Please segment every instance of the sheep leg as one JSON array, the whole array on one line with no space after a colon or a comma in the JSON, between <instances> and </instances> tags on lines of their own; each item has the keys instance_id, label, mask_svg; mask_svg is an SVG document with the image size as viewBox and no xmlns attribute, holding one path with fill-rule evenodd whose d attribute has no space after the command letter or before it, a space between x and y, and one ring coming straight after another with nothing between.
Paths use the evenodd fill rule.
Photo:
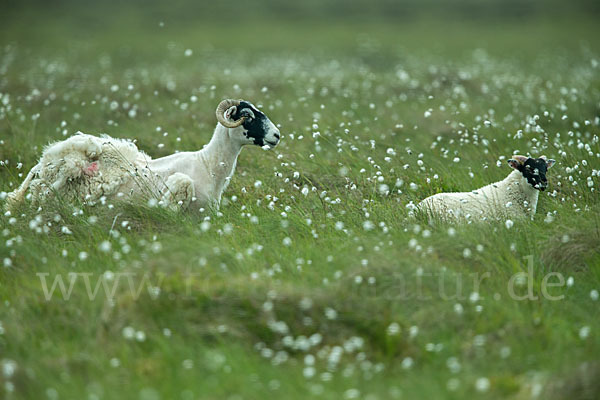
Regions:
<instances>
[{"instance_id":1,"label":"sheep leg","mask_svg":"<svg viewBox=\"0 0 600 400\"><path fill-rule=\"evenodd\" d=\"M178 172L168 176L166 183L166 192L161 199L164 204L174 209L183 208L188 206L195 194L195 190L193 180L188 175Z\"/></svg>"},{"instance_id":2,"label":"sheep leg","mask_svg":"<svg viewBox=\"0 0 600 400\"><path fill-rule=\"evenodd\" d=\"M75 152L84 154L86 158L90 158L93 159L98 157L102 152L102 146L97 142L96 138L90 135L81 134L77 134L61 142L56 143L50 146L44 151L43 158L50 160L51 159L59 159Z\"/></svg>"},{"instance_id":3,"label":"sheep leg","mask_svg":"<svg viewBox=\"0 0 600 400\"><path fill-rule=\"evenodd\" d=\"M23 202L26 193L33 178L37 173L41 166L40 164L36 164L30 171L25 179L18 189L15 190L8 194L6 201L6 209L9 210L13 209Z\"/></svg>"}]
</instances>

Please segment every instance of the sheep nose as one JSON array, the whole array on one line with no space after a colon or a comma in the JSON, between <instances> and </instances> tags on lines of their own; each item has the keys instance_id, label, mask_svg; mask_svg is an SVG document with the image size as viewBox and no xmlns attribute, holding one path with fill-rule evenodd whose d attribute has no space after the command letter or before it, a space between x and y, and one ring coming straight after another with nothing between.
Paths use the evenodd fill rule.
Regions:
<instances>
[{"instance_id":1,"label":"sheep nose","mask_svg":"<svg viewBox=\"0 0 600 400\"><path fill-rule=\"evenodd\" d=\"M280 138L280 134L278 133L274 133L275 138L279 140Z\"/></svg>"}]
</instances>

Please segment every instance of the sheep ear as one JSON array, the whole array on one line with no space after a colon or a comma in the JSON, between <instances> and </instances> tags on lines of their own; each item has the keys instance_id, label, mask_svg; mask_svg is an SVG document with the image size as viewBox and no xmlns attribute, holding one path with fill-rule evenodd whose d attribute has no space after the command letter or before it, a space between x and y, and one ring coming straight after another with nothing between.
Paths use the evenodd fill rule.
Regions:
<instances>
[{"instance_id":1,"label":"sheep ear","mask_svg":"<svg viewBox=\"0 0 600 400\"><path fill-rule=\"evenodd\" d=\"M549 169L555 164L555 160L554 159L550 159L546 161L547 165L548 170Z\"/></svg>"},{"instance_id":2,"label":"sheep ear","mask_svg":"<svg viewBox=\"0 0 600 400\"><path fill-rule=\"evenodd\" d=\"M518 163L520 162L514 159L510 159L509 158L508 163L512 168L517 169L523 164Z\"/></svg>"},{"instance_id":3,"label":"sheep ear","mask_svg":"<svg viewBox=\"0 0 600 400\"><path fill-rule=\"evenodd\" d=\"M236 106L232 106L225 111L224 114L225 119L228 120L232 121L234 120L233 116L236 112L237 108Z\"/></svg>"},{"instance_id":4,"label":"sheep ear","mask_svg":"<svg viewBox=\"0 0 600 400\"><path fill-rule=\"evenodd\" d=\"M513 159L520 163L521 165L523 164L527 161L528 157L520 155L513 155L512 158Z\"/></svg>"},{"instance_id":5,"label":"sheep ear","mask_svg":"<svg viewBox=\"0 0 600 400\"><path fill-rule=\"evenodd\" d=\"M253 112L250 108L244 108L240 110L241 117L242 116L250 119L254 119L255 117L254 113Z\"/></svg>"}]
</instances>

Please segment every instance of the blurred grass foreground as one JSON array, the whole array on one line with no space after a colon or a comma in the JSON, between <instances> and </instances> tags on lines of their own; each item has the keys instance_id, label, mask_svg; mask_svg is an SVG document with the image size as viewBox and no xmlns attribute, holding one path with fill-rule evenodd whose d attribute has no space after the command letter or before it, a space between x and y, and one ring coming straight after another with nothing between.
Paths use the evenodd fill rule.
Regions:
<instances>
[{"instance_id":1,"label":"blurred grass foreground","mask_svg":"<svg viewBox=\"0 0 600 400\"><path fill-rule=\"evenodd\" d=\"M279 126L284 138L275 150L244 149L219 212L194 210L178 213L148 205L111 202L93 207L55 201L40 208L26 204L16 212L0 214L0 399L261 399L270 396L287 399L600 399L600 203L598 194L600 161L600 2L591 0L501 0L205 1L3 1L0 7L0 205L38 159L44 146L79 131L136 139L138 147L154 157L200 148L210 140L215 125L214 110L221 98L244 98L259 106ZM452 226L407 218L407 205L441 191L467 191L504 178L510 172L506 159L516 153L556 158L534 220Z\"/></svg>"}]
</instances>

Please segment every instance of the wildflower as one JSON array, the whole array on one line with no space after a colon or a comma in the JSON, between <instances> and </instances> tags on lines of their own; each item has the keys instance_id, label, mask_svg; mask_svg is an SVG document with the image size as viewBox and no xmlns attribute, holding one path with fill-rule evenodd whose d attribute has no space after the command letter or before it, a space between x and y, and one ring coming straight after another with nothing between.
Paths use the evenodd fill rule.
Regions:
<instances>
[{"instance_id":1,"label":"wildflower","mask_svg":"<svg viewBox=\"0 0 600 400\"><path fill-rule=\"evenodd\" d=\"M409 369L413 366L414 362L412 358L410 357L406 357L402 360L401 365L401 367L404 369Z\"/></svg>"},{"instance_id":2,"label":"wildflower","mask_svg":"<svg viewBox=\"0 0 600 400\"><path fill-rule=\"evenodd\" d=\"M394 322L388 326L388 327L386 331L388 335L392 336L396 335L400 333L400 327L398 323Z\"/></svg>"},{"instance_id":3,"label":"wildflower","mask_svg":"<svg viewBox=\"0 0 600 400\"><path fill-rule=\"evenodd\" d=\"M485 377L481 377L476 380L475 385L476 390L480 392L485 392L489 389L490 385L490 383L489 379Z\"/></svg>"},{"instance_id":4,"label":"wildflower","mask_svg":"<svg viewBox=\"0 0 600 400\"><path fill-rule=\"evenodd\" d=\"M102 242L101 242L99 246L99 250L106 253L110 251L112 246L110 242L106 240Z\"/></svg>"}]
</instances>

